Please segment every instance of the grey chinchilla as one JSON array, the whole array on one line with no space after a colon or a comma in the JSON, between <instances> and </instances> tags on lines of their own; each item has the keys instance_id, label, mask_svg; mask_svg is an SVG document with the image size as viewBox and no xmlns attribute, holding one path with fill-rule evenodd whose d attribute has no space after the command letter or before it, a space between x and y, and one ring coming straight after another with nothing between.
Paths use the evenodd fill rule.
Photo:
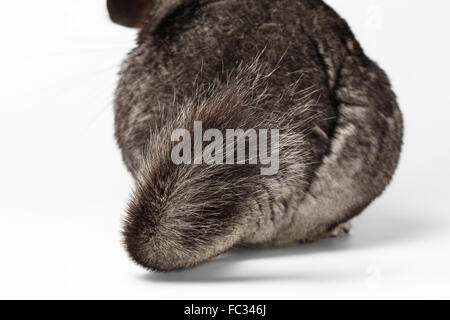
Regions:
<instances>
[{"instance_id":1,"label":"grey chinchilla","mask_svg":"<svg viewBox=\"0 0 450 320\"><path fill-rule=\"evenodd\" d=\"M387 76L364 52L345 21L332 9L321 0L108 0L108 8L112 21L139 29L137 44L123 64L115 98L115 122L116 136L125 163L136 183L125 221L124 242L131 257L144 267L162 272L193 267L238 246L282 246L297 242L308 242L349 232L351 219L360 213L383 192L396 169L401 149L403 132L402 116ZM171 152L175 144L171 139L172 132L180 127L193 132L194 121L201 121L204 129L279 129L279 172L274 175L260 175L261 164L230 165L176 164L171 160Z\"/></svg>"}]
</instances>

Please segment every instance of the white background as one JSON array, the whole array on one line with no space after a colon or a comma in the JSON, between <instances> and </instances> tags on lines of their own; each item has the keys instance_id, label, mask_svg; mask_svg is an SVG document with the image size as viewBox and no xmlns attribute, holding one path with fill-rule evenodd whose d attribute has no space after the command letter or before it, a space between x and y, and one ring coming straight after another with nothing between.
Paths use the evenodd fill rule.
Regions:
<instances>
[{"instance_id":1,"label":"white background","mask_svg":"<svg viewBox=\"0 0 450 320\"><path fill-rule=\"evenodd\" d=\"M406 138L400 167L388 191L356 220L351 236L277 250L245 251L230 253L192 271L164 274L148 273L129 260L121 244L121 221L133 182L125 169L113 137L112 97L120 62L134 43L135 31L116 26L108 21L104 1L81 0L1 1L0 11L0 298L142 298L147 299L210 298L258 299L341 298L450 298L450 169L449 133L450 99L449 63L450 51L450 5L448 0L327 0L348 21L369 55L389 73L405 116Z\"/></svg>"}]
</instances>

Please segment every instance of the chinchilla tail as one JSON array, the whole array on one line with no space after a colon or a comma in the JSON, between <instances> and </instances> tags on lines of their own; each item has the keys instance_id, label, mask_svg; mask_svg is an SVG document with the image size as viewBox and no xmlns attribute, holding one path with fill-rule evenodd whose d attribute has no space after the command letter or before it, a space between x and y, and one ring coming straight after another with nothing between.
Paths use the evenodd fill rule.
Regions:
<instances>
[{"instance_id":1,"label":"chinchilla tail","mask_svg":"<svg viewBox=\"0 0 450 320\"><path fill-rule=\"evenodd\" d=\"M278 220L283 218L283 209L290 194L299 193L306 184L305 172L310 158L307 138L309 124L315 116L311 107L314 101L314 90L298 90L298 82L280 93L270 93L271 74L256 62L248 66L241 67L231 73L226 80L199 90L196 97L184 103L178 110L177 114L162 127L154 131L144 158L136 176L136 187L130 202L124 228L124 243L131 257L139 264L151 270L166 271L189 268L206 261L240 244L254 244L270 242L278 231ZM244 146L252 132L267 134L266 154L271 161L262 163L261 143L264 139L259 138L257 155L245 152L245 164L235 164L207 163L195 154L195 149L207 150L205 141L195 139L196 127L201 122L202 134L211 129L226 135L226 129L243 129ZM184 156L192 151L192 162L178 164L173 158L174 148L182 141L172 141L173 134L178 129L191 137L191 146ZM235 150L234 159L237 163L239 140L242 136L232 141L213 141L225 150L219 158L225 162L230 150Z\"/></svg>"}]
</instances>

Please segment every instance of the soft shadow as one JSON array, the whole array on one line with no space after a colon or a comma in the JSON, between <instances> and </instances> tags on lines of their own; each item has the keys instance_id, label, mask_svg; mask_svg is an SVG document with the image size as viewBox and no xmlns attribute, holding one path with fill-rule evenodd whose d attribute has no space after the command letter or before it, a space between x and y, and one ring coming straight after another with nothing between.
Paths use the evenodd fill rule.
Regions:
<instances>
[{"instance_id":1,"label":"soft shadow","mask_svg":"<svg viewBox=\"0 0 450 320\"><path fill-rule=\"evenodd\" d=\"M166 273L150 273L139 277L152 282L176 282L180 283L187 282L197 283L242 282L247 282L267 280L310 280L314 278L321 281L331 281L337 278L349 278L353 276L351 272L339 274L327 275L322 274L318 275L312 270L293 273L271 273L269 269L265 274L257 273L252 275L252 270L242 269L239 264L244 261L261 259L262 260L282 258L293 256L309 255L327 252L334 252L377 248L405 242L409 243L424 239L438 233L439 229L448 227L437 221L426 220L426 216L412 213L407 219L404 215L398 216L393 213L389 215L385 214L378 215L373 211L353 221L353 227L350 234L338 238L326 239L310 244L296 244L285 248L269 249L236 249L226 254L220 256L208 263L187 271Z\"/></svg>"},{"instance_id":2,"label":"soft shadow","mask_svg":"<svg viewBox=\"0 0 450 320\"><path fill-rule=\"evenodd\" d=\"M238 267L239 263L239 259L231 254L233 256L229 259L215 259L210 262L189 270L165 273L151 273L140 275L138 278L152 282L177 283L217 283L240 282L254 282L272 280L277 280L281 281L286 280L293 280L293 274L252 274L252 270L247 270L245 271ZM303 278L307 279L307 275L294 275L295 279L299 280Z\"/></svg>"}]
</instances>

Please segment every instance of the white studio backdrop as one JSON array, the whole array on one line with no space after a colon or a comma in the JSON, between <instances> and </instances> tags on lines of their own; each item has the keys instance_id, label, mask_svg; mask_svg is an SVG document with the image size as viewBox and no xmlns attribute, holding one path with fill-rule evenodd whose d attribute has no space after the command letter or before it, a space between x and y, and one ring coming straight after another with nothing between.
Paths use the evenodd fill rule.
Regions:
<instances>
[{"instance_id":1,"label":"white studio backdrop","mask_svg":"<svg viewBox=\"0 0 450 320\"><path fill-rule=\"evenodd\" d=\"M133 183L123 164L113 136L112 98L119 66L126 53L133 47L136 31L111 24L107 17L105 1L79 0L5 1L0 3L0 288L0 298L189 298L279 299L322 298L449 298L450 271L450 154L449 145L450 91L449 87L450 55L450 3L445 0L330 0L326 1L347 20L368 54L386 70L392 81L405 117L406 135L400 168L387 192L357 219L350 237L327 240L315 244L276 250L242 251L225 255L208 264L187 272L167 274L148 273L130 261L121 245L121 221Z\"/></svg>"}]
</instances>

